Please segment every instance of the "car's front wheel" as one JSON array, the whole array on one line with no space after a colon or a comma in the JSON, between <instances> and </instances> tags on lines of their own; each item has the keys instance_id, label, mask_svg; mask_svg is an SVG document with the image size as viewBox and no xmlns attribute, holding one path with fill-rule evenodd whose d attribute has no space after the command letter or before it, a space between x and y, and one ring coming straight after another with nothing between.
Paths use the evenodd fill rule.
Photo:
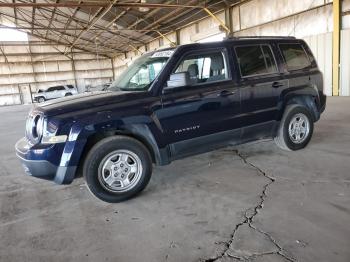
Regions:
<instances>
[{"instance_id":1,"label":"car's front wheel","mask_svg":"<svg viewBox=\"0 0 350 262\"><path fill-rule=\"evenodd\" d=\"M149 152L143 144L137 140L126 136L112 136L104 139L95 144L86 157L83 168L83 173L88 187L93 194L98 198L107 202L114 203L124 201L135 196L145 188L151 178L152 168L152 160Z\"/></svg>"},{"instance_id":2,"label":"car's front wheel","mask_svg":"<svg viewBox=\"0 0 350 262\"><path fill-rule=\"evenodd\" d=\"M304 148L308 144L311 139L313 132L314 122L313 117L309 109L301 105L293 104L286 107L285 111L278 130L277 135L274 140L279 147L285 150L298 150Z\"/></svg>"},{"instance_id":3,"label":"car's front wheel","mask_svg":"<svg viewBox=\"0 0 350 262\"><path fill-rule=\"evenodd\" d=\"M45 102L45 98L43 97L39 97L38 100L39 103Z\"/></svg>"}]
</instances>

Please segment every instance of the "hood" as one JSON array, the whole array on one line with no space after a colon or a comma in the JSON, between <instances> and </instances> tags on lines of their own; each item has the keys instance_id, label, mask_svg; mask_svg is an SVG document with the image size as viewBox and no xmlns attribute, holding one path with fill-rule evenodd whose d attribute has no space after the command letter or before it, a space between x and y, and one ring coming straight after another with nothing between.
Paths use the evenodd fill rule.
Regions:
<instances>
[{"instance_id":1,"label":"hood","mask_svg":"<svg viewBox=\"0 0 350 262\"><path fill-rule=\"evenodd\" d=\"M52 116L62 114L66 114L72 112L77 112L83 110L89 109L94 110L94 109L99 110L99 108L105 108L109 105L117 105L118 103L129 102L133 103L134 99L143 98L147 96L148 92L140 92L112 91L97 91L95 92L88 92L47 101L38 105L37 108L38 110L44 112L48 116Z\"/></svg>"}]
</instances>

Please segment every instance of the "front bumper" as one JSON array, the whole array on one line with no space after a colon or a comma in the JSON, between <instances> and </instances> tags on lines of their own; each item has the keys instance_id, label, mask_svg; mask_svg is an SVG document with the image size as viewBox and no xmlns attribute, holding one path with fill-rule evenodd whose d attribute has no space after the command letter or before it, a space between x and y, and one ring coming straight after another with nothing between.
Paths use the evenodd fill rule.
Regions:
<instances>
[{"instance_id":1,"label":"front bumper","mask_svg":"<svg viewBox=\"0 0 350 262\"><path fill-rule=\"evenodd\" d=\"M62 150L59 145L51 145L44 147L35 147L29 144L26 138L22 138L17 142L15 146L16 150L16 154L21 161L25 171L29 175L39 178L53 181L59 184L67 184L71 183L74 178L77 166L66 166L58 164L53 163L53 161L49 161L49 159L54 160L60 158L60 151Z\"/></svg>"}]
</instances>

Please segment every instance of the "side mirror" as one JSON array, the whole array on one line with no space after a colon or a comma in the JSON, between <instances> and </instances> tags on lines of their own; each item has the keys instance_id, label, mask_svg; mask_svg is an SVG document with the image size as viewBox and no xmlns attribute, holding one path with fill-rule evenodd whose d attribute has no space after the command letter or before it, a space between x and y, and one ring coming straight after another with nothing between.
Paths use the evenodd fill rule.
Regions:
<instances>
[{"instance_id":1,"label":"side mirror","mask_svg":"<svg viewBox=\"0 0 350 262\"><path fill-rule=\"evenodd\" d=\"M185 72L174 73L170 75L170 79L167 82L167 87L164 87L163 92L164 93L170 92L178 87L182 87L189 86L191 82L189 74L187 71Z\"/></svg>"}]
</instances>

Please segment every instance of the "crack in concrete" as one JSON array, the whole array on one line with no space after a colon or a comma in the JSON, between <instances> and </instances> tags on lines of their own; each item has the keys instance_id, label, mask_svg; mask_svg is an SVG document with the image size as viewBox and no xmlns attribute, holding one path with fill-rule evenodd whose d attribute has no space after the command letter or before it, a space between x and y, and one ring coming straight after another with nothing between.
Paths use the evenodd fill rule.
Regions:
<instances>
[{"instance_id":1,"label":"crack in concrete","mask_svg":"<svg viewBox=\"0 0 350 262\"><path fill-rule=\"evenodd\" d=\"M267 195L266 193L268 188L271 184L275 182L275 178L272 177L265 172L260 168L247 160L247 157L242 155L238 150L233 150L240 159L246 164L258 171L258 174L263 176L270 181L264 185L262 192L259 196L260 200L256 206L247 209L244 213L244 219L239 223L235 227L229 241L225 243L226 246L224 251L219 255L213 258L205 259L200 261L207 262L214 262L220 259L226 257L230 257L242 261L250 260L260 256L269 255L278 255L282 257L288 261L293 262L298 261L293 258L286 255L286 252L283 248L270 234L259 229L252 224L255 217L262 208ZM246 224L252 229L260 233L265 235L276 247L279 251L271 252L266 252L253 254L247 257L235 256L228 254L229 249L235 238L235 234L242 225Z\"/></svg>"}]
</instances>

